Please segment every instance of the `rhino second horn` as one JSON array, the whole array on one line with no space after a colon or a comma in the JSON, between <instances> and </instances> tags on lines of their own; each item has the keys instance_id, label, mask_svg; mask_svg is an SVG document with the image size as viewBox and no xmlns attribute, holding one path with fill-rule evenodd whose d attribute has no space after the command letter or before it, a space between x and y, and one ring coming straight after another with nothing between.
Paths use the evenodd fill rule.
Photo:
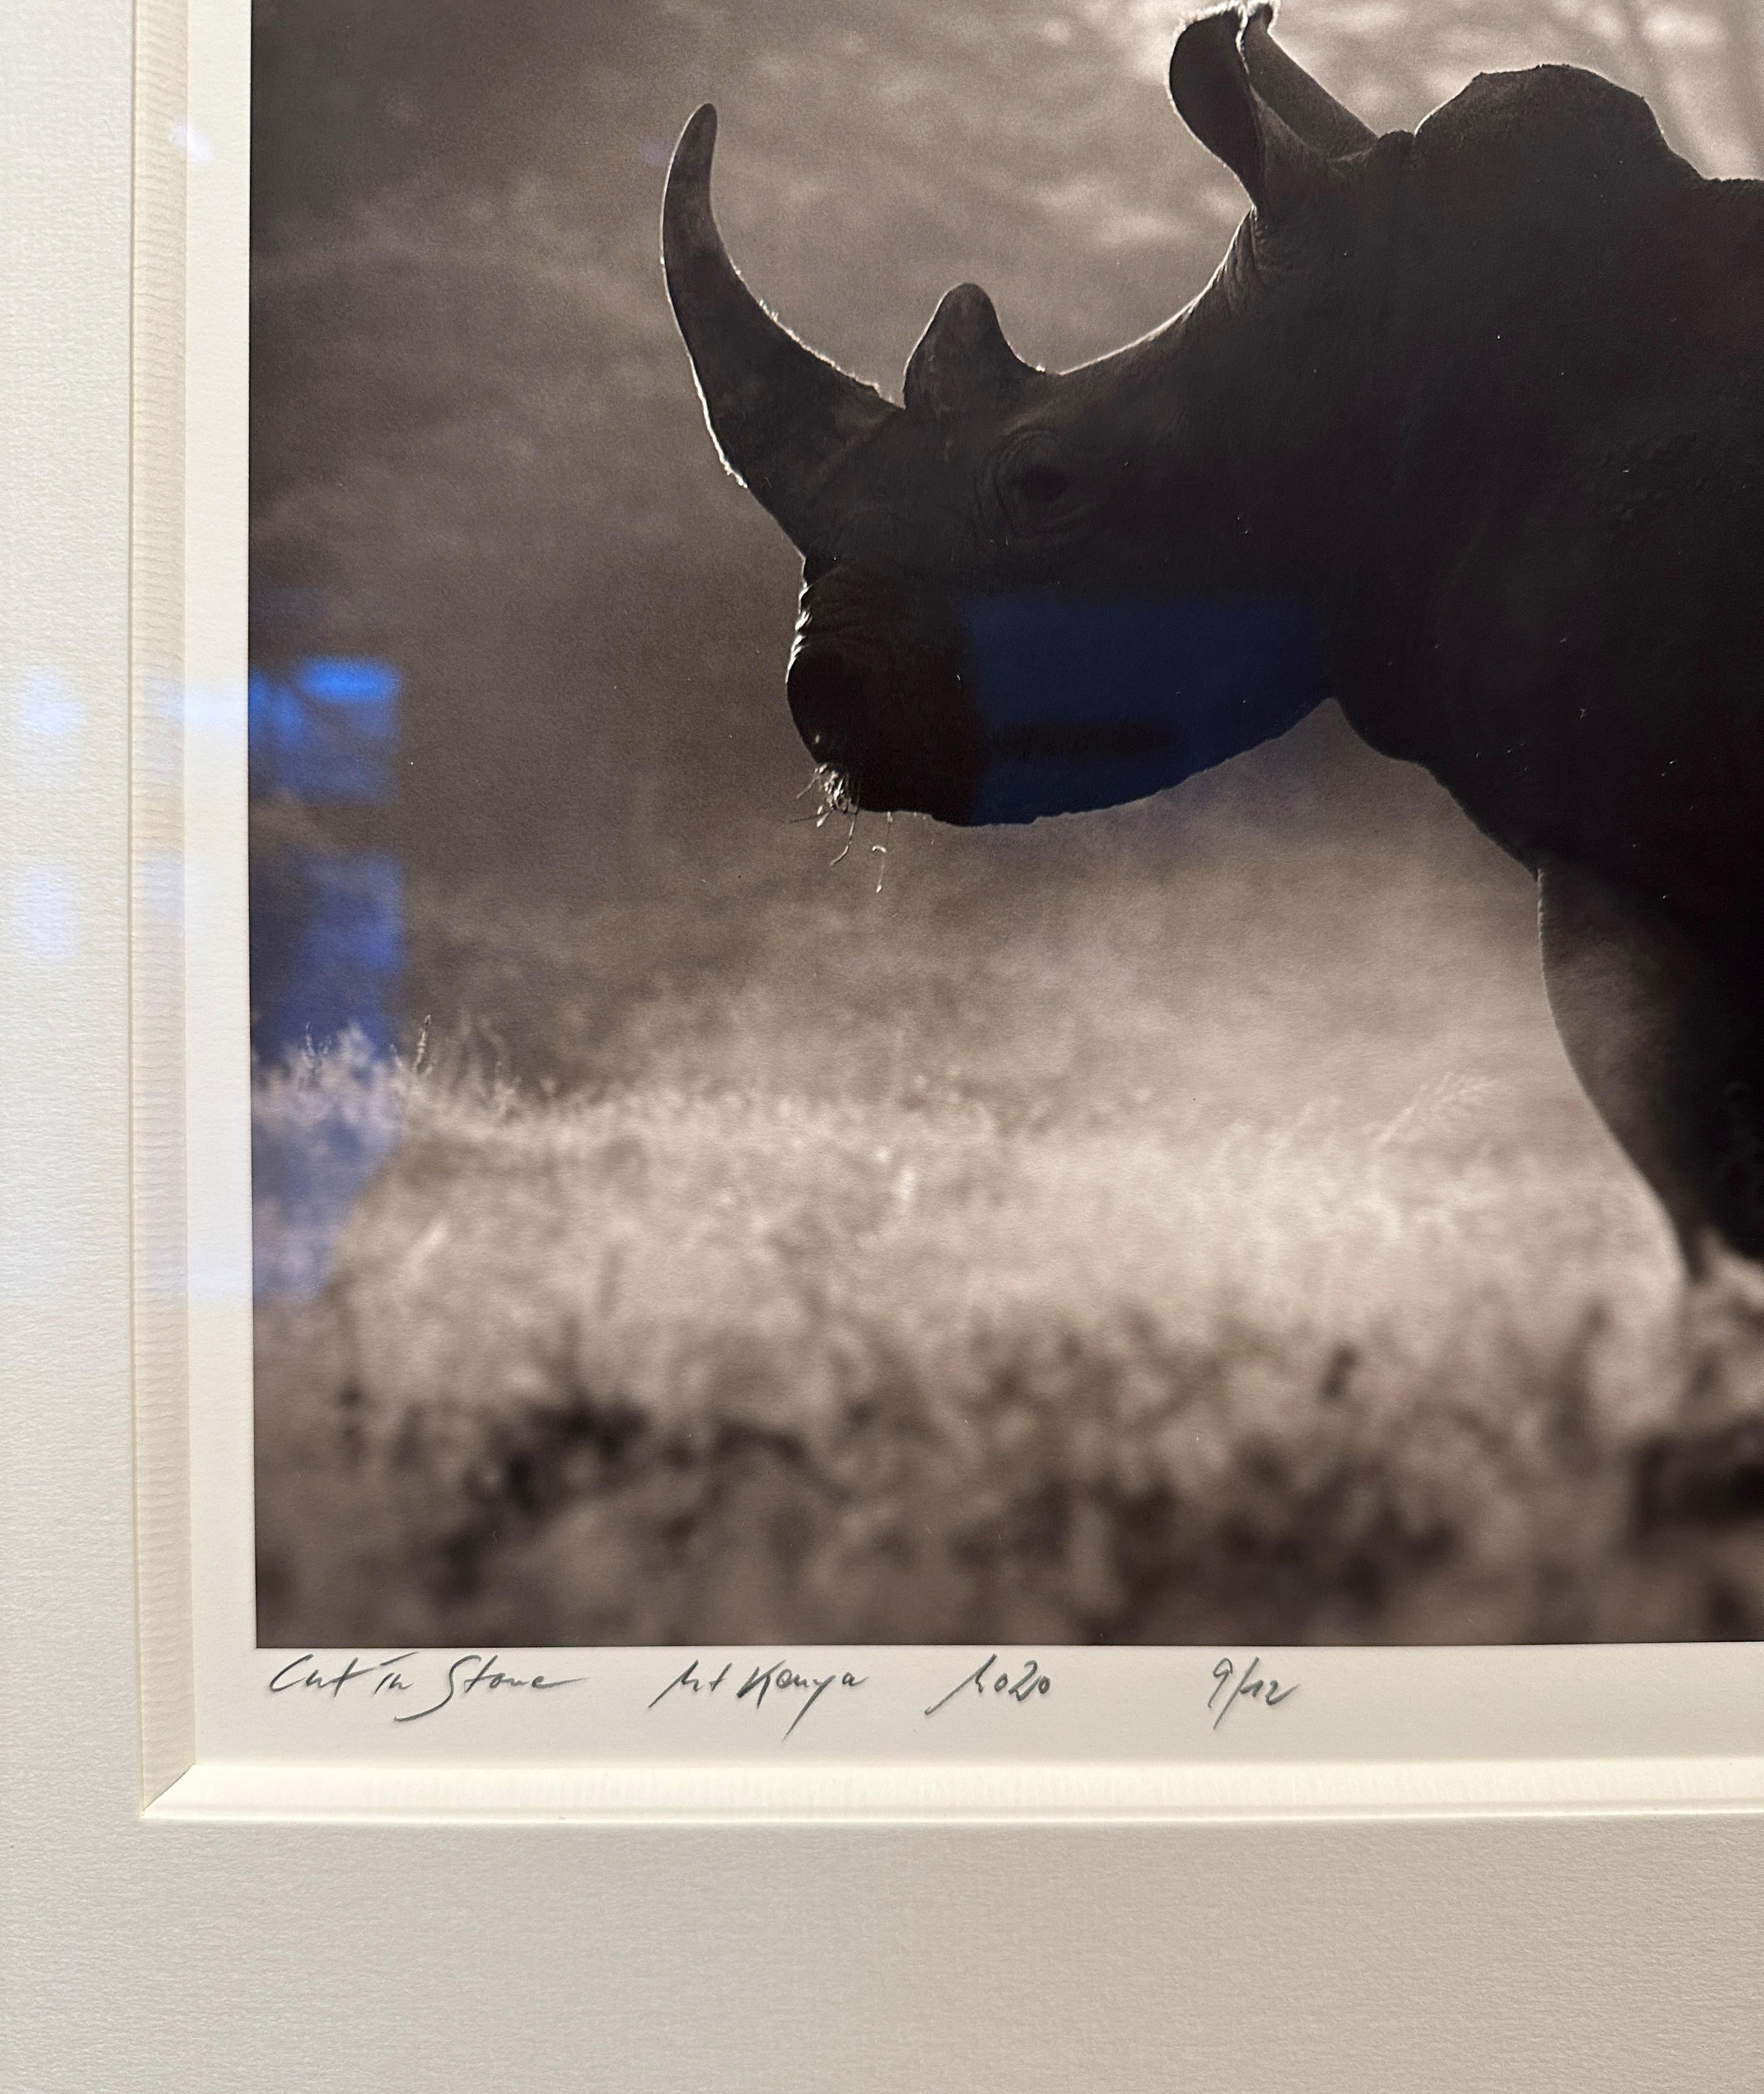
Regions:
<instances>
[{"instance_id":1,"label":"rhino second horn","mask_svg":"<svg viewBox=\"0 0 1764 2094\"><path fill-rule=\"evenodd\" d=\"M819 549L816 497L840 459L900 410L797 340L749 291L728 255L710 206L710 171L716 133L716 111L706 103L688 121L675 150L667 179L663 214L663 258L668 296L689 353L710 431L725 463L805 553Z\"/></svg>"},{"instance_id":2,"label":"rhino second horn","mask_svg":"<svg viewBox=\"0 0 1764 2094\"><path fill-rule=\"evenodd\" d=\"M989 296L976 285L958 285L945 295L906 367L902 396L908 412L944 415L989 411L1001 408L1032 371L1008 345Z\"/></svg>"}]
</instances>

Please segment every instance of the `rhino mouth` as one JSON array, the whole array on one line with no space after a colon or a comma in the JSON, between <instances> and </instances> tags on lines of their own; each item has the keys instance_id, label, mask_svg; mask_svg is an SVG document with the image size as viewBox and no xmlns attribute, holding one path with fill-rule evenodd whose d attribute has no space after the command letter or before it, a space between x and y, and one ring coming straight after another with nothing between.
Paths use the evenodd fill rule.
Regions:
<instances>
[{"instance_id":1,"label":"rhino mouth","mask_svg":"<svg viewBox=\"0 0 1764 2094\"><path fill-rule=\"evenodd\" d=\"M871 812L919 812L958 827L1015 822L1106 805L1157 789L1180 764L1180 742L1167 721L1145 719L1040 720L981 716L973 694L983 684L967 654L909 661L844 644L816 641L798 648L786 684L792 715L803 743L822 771L840 780L846 803Z\"/></svg>"},{"instance_id":2,"label":"rhino mouth","mask_svg":"<svg viewBox=\"0 0 1764 2094\"><path fill-rule=\"evenodd\" d=\"M818 765L842 779L851 805L875 812L916 811L958 825L972 819L981 756L978 723L963 681L959 626L937 602L915 596L900 580L838 566L806 584L787 680L788 701L798 733Z\"/></svg>"},{"instance_id":3,"label":"rhino mouth","mask_svg":"<svg viewBox=\"0 0 1764 2094\"><path fill-rule=\"evenodd\" d=\"M1045 592L969 598L933 653L891 653L885 644L829 641L827 657L806 646L792 703L816 757L848 774L858 805L916 808L966 826L1014 823L1127 804L1162 791L1287 731L1327 692L1319 628L1309 606L1284 597L1160 596L1098 598Z\"/></svg>"},{"instance_id":4,"label":"rhino mouth","mask_svg":"<svg viewBox=\"0 0 1764 2094\"><path fill-rule=\"evenodd\" d=\"M972 820L979 767L977 741L958 673L938 663L893 666L892 672L879 677L841 646L813 644L799 650L789 673L787 689L792 716L805 745L819 766L842 780L850 804L873 812L920 812L958 825Z\"/></svg>"},{"instance_id":5,"label":"rhino mouth","mask_svg":"<svg viewBox=\"0 0 1764 2094\"><path fill-rule=\"evenodd\" d=\"M1119 805L1149 796L1287 729L1319 702L1324 690L1314 619L1304 606L1279 598L1087 597L1054 592L977 595L954 604L892 579L836 567L806 586L787 687L793 719L816 763L843 780L850 805L876 811L918 811L962 827L1014 823Z\"/></svg>"}]
</instances>

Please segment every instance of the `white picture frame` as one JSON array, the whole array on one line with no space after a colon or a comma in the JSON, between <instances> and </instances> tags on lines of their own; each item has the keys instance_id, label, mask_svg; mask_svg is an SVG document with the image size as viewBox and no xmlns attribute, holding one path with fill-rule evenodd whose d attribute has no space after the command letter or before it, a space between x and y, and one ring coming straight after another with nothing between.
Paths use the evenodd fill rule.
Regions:
<instances>
[{"instance_id":1,"label":"white picture frame","mask_svg":"<svg viewBox=\"0 0 1764 2094\"><path fill-rule=\"evenodd\" d=\"M1305 1654L1306 1744L1154 1758L1129 1727L1112 1755L1080 1727L1054 1753L971 1743L928 1760L854 1738L808 1764L713 1739L644 1760L493 1736L393 1760L363 1731L202 1748L252 1652L237 1567L249 1525L250 1284L244 1237L243 363L248 12L241 0L107 0L77 15L28 4L6 28L20 173L15 189L8 555L21 615L7 622L11 749L3 845L17 893L50 897L47 931L12 912L6 1054L20 1132L9 1144L5 1333L17 1451L7 1466L13 1701L7 1795L23 1857L11 2060L21 2087L474 2084L517 2055L531 2086L902 2086L1181 2083L1190 2074L1252 2087L1747 2087L1755 2081L1764 1671L1749 1648ZM1197 1717L1222 1655L1078 1653ZM900 1707L949 1670L950 1653L903 1654ZM1475 1749L1452 1752L1437 1710L1453 1698Z\"/></svg>"}]
</instances>

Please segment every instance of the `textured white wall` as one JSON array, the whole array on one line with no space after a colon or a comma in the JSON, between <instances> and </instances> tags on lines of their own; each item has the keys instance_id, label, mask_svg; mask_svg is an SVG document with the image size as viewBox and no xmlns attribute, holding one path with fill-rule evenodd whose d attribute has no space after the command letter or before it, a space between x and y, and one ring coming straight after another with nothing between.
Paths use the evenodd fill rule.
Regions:
<instances>
[{"instance_id":1,"label":"textured white wall","mask_svg":"<svg viewBox=\"0 0 1764 2094\"><path fill-rule=\"evenodd\" d=\"M1757 2085L1764 1821L1623 1819L1195 1829L645 1831L144 1827L137 1815L130 1443L126 977L130 17L124 0L14 0L0 14L5 176L0 680L0 1375L7 1403L0 1506L6 1608L0 1709L6 1832L0 2084L8 2094L259 2094L259 2090L623 2089L1228 2088L1244 2090L1750 2090Z\"/></svg>"}]
</instances>

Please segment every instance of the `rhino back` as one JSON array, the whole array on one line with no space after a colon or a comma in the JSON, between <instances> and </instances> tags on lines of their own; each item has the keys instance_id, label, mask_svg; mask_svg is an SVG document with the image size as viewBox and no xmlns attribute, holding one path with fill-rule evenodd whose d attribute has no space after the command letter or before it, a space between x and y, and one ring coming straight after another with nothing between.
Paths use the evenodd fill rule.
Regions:
<instances>
[{"instance_id":1,"label":"rhino back","mask_svg":"<svg viewBox=\"0 0 1764 2094\"><path fill-rule=\"evenodd\" d=\"M1660 892L1689 914L1764 914L1764 404L1757 375L1764 347L1764 184L1706 182L1666 146L1645 103L1592 75L1552 67L1480 79L1419 129L1410 158L1384 349L1387 500L1375 569L1383 578L1350 714L1375 745L1425 762L1494 840L1526 862L1561 849Z\"/></svg>"}]
</instances>

